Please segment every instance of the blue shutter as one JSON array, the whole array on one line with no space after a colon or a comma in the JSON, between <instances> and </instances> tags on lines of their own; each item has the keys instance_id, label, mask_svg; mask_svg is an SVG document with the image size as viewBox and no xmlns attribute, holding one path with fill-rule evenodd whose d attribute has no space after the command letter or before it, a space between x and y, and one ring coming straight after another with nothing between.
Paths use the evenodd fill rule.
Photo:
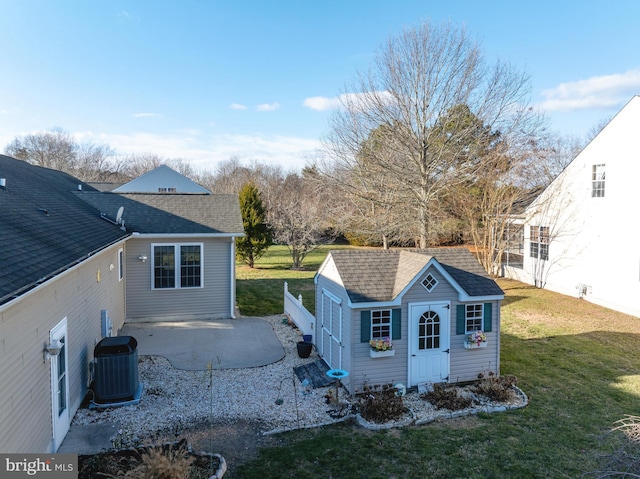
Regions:
<instances>
[{"instance_id":1,"label":"blue shutter","mask_svg":"<svg viewBox=\"0 0 640 479\"><path fill-rule=\"evenodd\" d=\"M401 340L401 309L392 309L392 340Z\"/></svg>"},{"instance_id":2,"label":"blue shutter","mask_svg":"<svg viewBox=\"0 0 640 479\"><path fill-rule=\"evenodd\" d=\"M456 334L460 335L461 334L465 334L466 330L465 323L465 304L458 304L456 308Z\"/></svg>"},{"instance_id":3,"label":"blue shutter","mask_svg":"<svg viewBox=\"0 0 640 479\"><path fill-rule=\"evenodd\" d=\"M487 332L491 332L492 330L492 308L493 304L491 303L484 303L484 331Z\"/></svg>"},{"instance_id":4,"label":"blue shutter","mask_svg":"<svg viewBox=\"0 0 640 479\"><path fill-rule=\"evenodd\" d=\"M361 342L369 342L371 334L371 310L362 310L361 313Z\"/></svg>"}]
</instances>

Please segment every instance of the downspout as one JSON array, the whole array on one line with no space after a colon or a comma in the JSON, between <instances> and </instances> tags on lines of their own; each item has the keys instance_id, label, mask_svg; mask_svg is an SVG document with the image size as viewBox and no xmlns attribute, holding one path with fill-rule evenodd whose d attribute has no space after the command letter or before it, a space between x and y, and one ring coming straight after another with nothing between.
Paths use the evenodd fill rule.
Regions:
<instances>
[{"instance_id":1,"label":"downspout","mask_svg":"<svg viewBox=\"0 0 640 479\"><path fill-rule=\"evenodd\" d=\"M230 288L230 315L231 319L236 319L235 312L236 297L235 292L236 279L235 260L235 237L231 236L230 256L230 274L231 281Z\"/></svg>"}]
</instances>

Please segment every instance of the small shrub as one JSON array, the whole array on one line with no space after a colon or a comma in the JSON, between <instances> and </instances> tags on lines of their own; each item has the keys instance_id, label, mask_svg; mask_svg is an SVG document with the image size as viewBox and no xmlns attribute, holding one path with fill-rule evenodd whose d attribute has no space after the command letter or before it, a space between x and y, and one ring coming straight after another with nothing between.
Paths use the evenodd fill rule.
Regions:
<instances>
[{"instance_id":1,"label":"small shrub","mask_svg":"<svg viewBox=\"0 0 640 479\"><path fill-rule=\"evenodd\" d=\"M480 382L472 389L475 393L485 396L489 399L494 401L501 402L507 401L513 397L513 388L511 388L517 384L517 378L512 375L508 375L497 377L494 372L489 372L486 378L482 372L479 376Z\"/></svg>"},{"instance_id":2,"label":"small shrub","mask_svg":"<svg viewBox=\"0 0 640 479\"><path fill-rule=\"evenodd\" d=\"M436 409L447 409L452 411L464 409L471 407L474 404L471 398L459 396L457 387L443 383L435 383L433 386L433 390L423 394L419 397L428 401L436 407Z\"/></svg>"},{"instance_id":3,"label":"small shrub","mask_svg":"<svg viewBox=\"0 0 640 479\"><path fill-rule=\"evenodd\" d=\"M364 386L363 391L359 398L358 409L363 418L369 421L380 423L388 422L388 421L400 419L406 411L406 407L404 406L402 396L397 395L397 389L390 384L382 386Z\"/></svg>"},{"instance_id":4,"label":"small shrub","mask_svg":"<svg viewBox=\"0 0 640 479\"><path fill-rule=\"evenodd\" d=\"M191 466L195 458L188 453L185 447L175 449L170 447L166 448L160 447L155 447L148 449L140 455L141 461L138 465L119 477L123 477L126 479L189 479L191 472Z\"/></svg>"}]
</instances>

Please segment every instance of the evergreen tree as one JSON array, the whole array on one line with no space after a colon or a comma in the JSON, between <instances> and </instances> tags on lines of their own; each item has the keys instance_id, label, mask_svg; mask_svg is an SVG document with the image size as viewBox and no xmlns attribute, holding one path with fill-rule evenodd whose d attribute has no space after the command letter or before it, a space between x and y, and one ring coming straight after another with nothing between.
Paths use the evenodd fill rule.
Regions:
<instances>
[{"instance_id":1,"label":"evergreen tree","mask_svg":"<svg viewBox=\"0 0 640 479\"><path fill-rule=\"evenodd\" d=\"M247 182L239 193L239 198L245 236L237 239L236 244L236 251L237 257L247 264L249 267L253 268L256 260L260 258L266 251L272 242L270 231L265 221L266 214L266 210L263 204L260 193L256 185L252 182Z\"/></svg>"}]
</instances>

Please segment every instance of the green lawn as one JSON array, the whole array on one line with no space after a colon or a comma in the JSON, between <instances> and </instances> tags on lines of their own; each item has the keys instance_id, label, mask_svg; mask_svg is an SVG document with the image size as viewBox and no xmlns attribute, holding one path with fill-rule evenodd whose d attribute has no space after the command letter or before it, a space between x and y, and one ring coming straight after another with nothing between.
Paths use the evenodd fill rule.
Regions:
<instances>
[{"instance_id":1,"label":"green lawn","mask_svg":"<svg viewBox=\"0 0 640 479\"><path fill-rule=\"evenodd\" d=\"M259 459L240 466L240 478L477 478L578 477L599 467L600 455L608 448L602 437L616 421L629 414L640 414L640 319L605 309L577 299L534 288L514 281L498 280L506 295L502 310L501 373L517 375L519 386L530 396L531 404L522 410L467 418L383 432L366 431L349 424L288 433L280 436L285 446L261 450ZM309 272L287 272L285 254L275 249L255 272L238 271L238 300L242 311L255 311L249 314L282 313L282 282L287 280L294 295L301 293L308 308L313 310L313 275L327 249L317 252L308 262Z\"/></svg>"},{"instance_id":2,"label":"green lawn","mask_svg":"<svg viewBox=\"0 0 640 479\"><path fill-rule=\"evenodd\" d=\"M313 277L330 249L343 249L349 246L321 246L312 252L303 261L304 270L291 270L292 262L288 249L283 246L271 246L266 255L256 261L253 269L241 263L236 263L237 289L237 300L242 316L264 316L282 314L284 310L284 282L288 283L289 292L295 296L302 295L304 305L313 314L315 310L315 299Z\"/></svg>"}]
</instances>

